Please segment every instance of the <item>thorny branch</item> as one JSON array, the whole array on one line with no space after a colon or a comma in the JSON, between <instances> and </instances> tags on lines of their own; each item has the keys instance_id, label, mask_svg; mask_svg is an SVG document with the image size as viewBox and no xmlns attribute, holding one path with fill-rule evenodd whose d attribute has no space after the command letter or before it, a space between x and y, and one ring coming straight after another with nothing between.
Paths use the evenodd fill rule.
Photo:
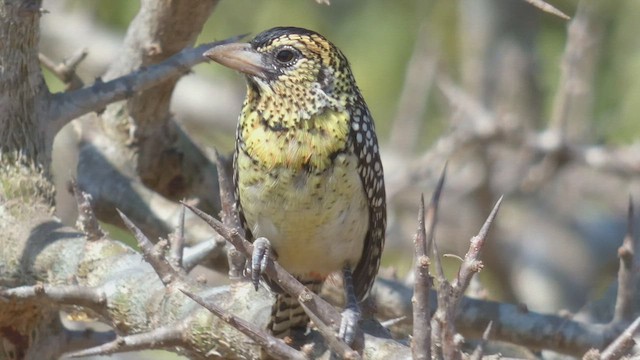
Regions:
<instances>
[{"instance_id":1,"label":"thorny branch","mask_svg":"<svg viewBox=\"0 0 640 360\"><path fill-rule=\"evenodd\" d=\"M70 121L84 114L102 109L107 105L116 101L125 99L140 91L147 89L166 80L188 72L194 65L207 61L202 55L206 50L216 46L236 41L245 35L239 35L220 41L204 44L194 48L184 50L161 63L144 68L107 82L98 82L88 87L54 95L51 108L49 112L49 121L55 133Z\"/></svg>"},{"instance_id":2,"label":"thorny branch","mask_svg":"<svg viewBox=\"0 0 640 360\"><path fill-rule=\"evenodd\" d=\"M434 191L433 195L426 213L424 207L424 197L421 196L420 208L418 218L418 229L415 236L414 243L414 272L415 276L414 293L412 300L413 306L413 336L411 346L414 359L431 359L432 334L431 327L431 314L429 294L432 284L432 280L429 270L430 261L429 256L433 241L439 201L444 185L446 170L446 166L442 172L440 179Z\"/></svg>"},{"instance_id":3,"label":"thorny branch","mask_svg":"<svg viewBox=\"0 0 640 360\"><path fill-rule=\"evenodd\" d=\"M637 274L639 265L638 260L638 248L636 236L634 229L634 208L632 199L630 196L628 206L627 227L627 231L622 244L618 250L619 263L618 282L618 290L616 300L614 316L612 322L629 321L631 317L638 310L638 303L636 300L638 292L636 287L637 281Z\"/></svg>"}]
</instances>

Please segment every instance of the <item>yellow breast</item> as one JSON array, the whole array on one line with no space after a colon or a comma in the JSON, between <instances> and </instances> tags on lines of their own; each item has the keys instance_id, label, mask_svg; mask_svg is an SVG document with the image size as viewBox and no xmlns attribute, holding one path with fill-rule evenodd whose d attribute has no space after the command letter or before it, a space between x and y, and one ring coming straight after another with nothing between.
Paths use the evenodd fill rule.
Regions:
<instances>
[{"instance_id":1,"label":"yellow breast","mask_svg":"<svg viewBox=\"0 0 640 360\"><path fill-rule=\"evenodd\" d=\"M349 127L348 118L342 113L326 110L321 116L285 129L262 122L257 118L246 117L241 125L242 144L236 157L238 194L246 222L254 238L263 236L270 240L281 264L293 274L301 276L306 274L325 275L342 268L346 264L355 266L361 256L369 219L368 202L357 170L358 158L346 150Z\"/></svg>"},{"instance_id":2,"label":"yellow breast","mask_svg":"<svg viewBox=\"0 0 640 360\"><path fill-rule=\"evenodd\" d=\"M253 162L246 154L240 153L237 160L238 167L239 195L244 215L250 230L255 238L263 236L269 239L282 266L294 275L302 276L308 274L324 276L341 269L347 264L353 267L357 264L361 256L369 220L368 205L361 181L356 170L357 160L354 155L341 154L337 156L332 167L318 173L312 173L283 168L266 174L255 167Z\"/></svg>"},{"instance_id":3,"label":"yellow breast","mask_svg":"<svg viewBox=\"0 0 640 360\"><path fill-rule=\"evenodd\" d=\"M311 168L322 170L331 165L331 156L345 148L349 131L348 117L345 113L328 110L307 120L303 120L296 123L286 115L278 122L263 119L272 119L271 114L252 112L242 121L241 126L242 137L245 151L268 170L283 167L294 169Z\"/></svg>"}]
</instances>

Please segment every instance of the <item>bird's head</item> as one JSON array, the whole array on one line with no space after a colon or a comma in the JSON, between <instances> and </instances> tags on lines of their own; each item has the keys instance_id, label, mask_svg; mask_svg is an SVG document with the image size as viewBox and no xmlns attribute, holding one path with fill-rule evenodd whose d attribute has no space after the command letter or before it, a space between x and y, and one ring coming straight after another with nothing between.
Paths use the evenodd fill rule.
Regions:
<instances>
[{"instance_id":1,"label":"bird's head","mask_svg":"<svg viewBox=\"0 0 640 360\"><path fill-rule=\"evenodd\" d=\"M306 29L291 27L276 27L260 33L250 43L234 43L217 46L208 51L204 55L221 64L244 73L248 79L250 96L272 96L292 100L311 97L327 105L334 102L343 103L357 91L347 60L340 50L318 33Z\"/></svg>"}]
</instances>

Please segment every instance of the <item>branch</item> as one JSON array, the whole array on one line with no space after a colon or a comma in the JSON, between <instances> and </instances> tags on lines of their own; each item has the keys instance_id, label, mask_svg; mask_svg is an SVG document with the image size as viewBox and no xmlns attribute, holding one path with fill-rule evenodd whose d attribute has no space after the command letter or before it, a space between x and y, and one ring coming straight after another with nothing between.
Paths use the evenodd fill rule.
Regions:
<instances>
[{"instance_id":1,"label":"branch","mask_svg":"<svg viewBox=\"0 0 640 360\"><path fill-rule=\"evenodd\" d=\"M624 332L603 351L600 358L603 360L616 360L620 358L626 354L632 349L635 344L634 336L640 327L640 317L638 317L632 324L627 327Z\"/></svg>"},{"instance_id":2,"label":"branch","mask_svg":"<svg viewBox=\"0 0 640 360\"><path fill-rule=\"evenodd\" d=\"M476 347L474 351L470 356L470 360L481 360L483 356L486 344L488 342L492 327L493 322L489 322L482 336L481 340Z\"/></svg>"},{"instance_id":3,"label":"branch","mask_svg":"<svg viewBox=\"0 0 640 360\"><path fill-rule=\"evenodd\" d=\"M413 359L431 359L431 350L433 344L431 326L431 314L429 294L432 284L432 279L429 273L429 263L430 265L429 253L433 243L435 228L440 197L444 184L446 173L446 164L434 192L425 217L424 198L422 195L421 200L419 214L419 223L414 242L414 277L415 277L413 302L413 336L411 344ZM439 272L441 270L438 259Z\"/></svg>"},{"instance_id":4,"label":"branch","mask_svg":"<svg viewBox=\"0 0 640 360\"><path fill-rule=\"evenodd\" d=\"M107 302L106 295L104 291L100 289L73 285L64 285L58 286L41 284L37 284L32 286L24 286L0 290L0 299L26 301L34 299L45 300L58 305L73 305L82 306L99 312L103 309Z\"/></svg>"},{"instance_id":5,"label":"branch","mask_svg":"<svg viewBox=\"0 0 640 360\"><path fill-rule=\"evenodd\" d=\"M173 268L177 268L184 269L184 264L183 257L184 259L185 237L185 207L182 205L180 213L180 219L178 225L174 231L174 232L169 235L170 247L171 252L170 253L169 260Z\"/></svg>"},{"instance_id":6,"label":"branch","mask_svg":"<svg viewBox=\"0 0 640 360\"><path fill-rule=\"evenodd\" d=\"M493 322L491 336L493 340L512 343L534 349L546 349L574 356L581 356L591 348L597 348L602 349L616 338L622 332L621 328L603 324L598 324L573 320L562 316L546 314L527 310L518 305L484 300L475 299L464 296L461 300L455 318L456 331L469 338L481 338L489 322ZM376 306L379 314L395 317L406 316L408 320L412 320L411 307L412 290L400 282L378 278L375 284L372 295L376 301ZM430 293L431 312L435 312L438 305L437 293L433 289Z\"/></svg>"},{"instance_id":7,"label":"branch","mask_svg":"<svg viewBox=\"0 0 640 360\"><path fill-rule=\"evenodd\" d=\"M218 172L218 180L220 189L221 209L221 218L224 225L231 229L236 229L244 237L244 230L240 224L236 209L233 184L231 173L233 164L231 160L216 152L216 161ZM229 278L233 281L237 281L242 280L247 258L233 246L227 247L227 255L229 266Z\"/></svg>"},{"instance_id":8,"label":"branch","mask_svg":"<svg viewBox=\"0 0 640 360\"><path fill-rule=\"evenodd\" d=\"M421 195L418 226L414 240L415 251L414 252L414 295L412 300L413 306L413 335L411 342L412 355L414 360L422 360L431 359L431 335L429 299L429 292L432 281L429 272L429 258L427 253L426 240L427 238L426 233L424 216L425 212L424 203L424 196ZM430 206L435 208L438 205L431 203Z\"/></svg>"},{"instance_id":9,"label":"branch","mask_svg":"<svg viewBox=\"0 0 640 360\"><path fill-rule=\"evenodd\" d=\"M66 356L72 358L102 355L109 355L118 353L154 349L165 349L186 344L181 338L183 334L178 327L161 327L148 332L121 337L119 337L112 341L98 346L78 351L67 353Z\"/></svg>"},{"instance_id":10,"label":"branch","mask_svg":"<svg viewBox=\"0 0 640 360\"><path fill-rule=\"evenodd\" d=\"M458 302L463 295L470 283L473 276L477 273L481 271L484 266L482 262L479 258L482 249L491 226L496 216L502 202L503 197L500 197L477 235L472 238L470 242L470 246L459 269L457 276L452 285L453 293L452 292L454 304Z\"/></svg>"},{"instance_id":11,"label":"branch","mask_svg":"<svg viewBox=\"0 0 640 360\"><path fill-rule=\"evenodd\" d=\"M276 261L268 261L265 273L269 278L280 286L285 291L296 298L300 298L303 294L308 295L311 299L305 299L305 305L325 323L332 327L336 332L341 320L341 314L332 306L315 294L307 291L306 287L284 269ZM234 229L230 229L216 219L188 204L184 205L206 222L213 229L230 243L247 258L250 258L253 251L253 245L243 237Z\"/></svg>"},{"instance_id":12,"label":"branch","mask_svg":"<svg viewBox=\"0 0 640 360\"><path fill-rule=\"evenodd\" d=\"M136 93L149 88L166 80L186 73L194 66L203 62L208 61L201 55L207 50L216 46L237 41L245 35L239 35L220 41L204 44L194 48L186 49L162 62L133 72L129 74L107 82L98 82L91 86L85 88L64 93L58 93L53 96L48 121L53 133L55 133L70 121L89 112L99 111L109 104L132 96Z\"/></svg>"},{"instance_id":13,"label":"branch","mask_svg":"<svg viewBox=\"0 0 640 360\"><path fill-rule=\"evenodd\" d=\"M160 277L160 279L165 286L168 286L177 281L186 282L186 272L177 270L173 268L170 262L164 254L166 249L167 241L163 240L158 241L154 247L153 243L142 233L142 231L134 225L128 217L118 210L117 210L120 216L129 230L132 232L138 243L145 259L153 268Z\"/></svg>"},{"instance_id":14,"label":"branch","mask_svg":"<svg viewBox=\"0 0 640 360\"><path fill-rule=\"evenodd\" d=\"M76 221L76 227L86 235L89 240L98 240L103 238L106 236L99 223L91 206L91 196L88 194L80 190L76 181L71 179L71 184L74 196L76 200L78 211L78 217Z\"/></svg>"},{"instance_id":15,"label":"branch","mask_svg":"<svg viewBox=\"0 0 640 360\"><path fill-rule=\"evenodd\" d=\"M566 20L570 20L570 17L555 7L546 2L542 0L524 0L528 3L529 3L543 11L557 16L561 18Z\"/></svg>"},{"instance_id":16,"label":"branch","mask_svg":"<svg viewBox=\"0 0 640 360\"><path fill-rule=\"evenodd\" d=\"M302 353L290 347L282 340L274 337L262 329L257 327L253 324L226 312L214 303L184 289L181 289L182 292L193 300L230 325L234 327L255 341L270 355L278 359L295 359L303 360L307 357Z\"/></svg>"},{"instance_id":17,"label":"branch","mask_svg":"<svg viewBox=\"0 0 640 360\"><path fill-rule=\"evenodd\" d=\"M50 71L60 80L66 85L66 91L75 90L81 88L84 84L76 72L78 65L85 59L88 54L88 49L82 48L74 53L68 58L58 64L40 52L39 59L42 65Z\"/></svg>"},{"instance_id":18,"label":"branch","mask_svg":"<svg viewBox=\"0 0 640 360\"><path fill-rule=\"evenodd\" d=\"M638 308L637 299L637 264L636 260L637 248L637 242L634 230L634 210L632 198L630 196L628 205L627 228L627 232L622 244L618 250L619 263L618 280L618 287L615 306L614 316L611 322L618 323L624 321L628 321Z\"/></svg>"}]
</instances>

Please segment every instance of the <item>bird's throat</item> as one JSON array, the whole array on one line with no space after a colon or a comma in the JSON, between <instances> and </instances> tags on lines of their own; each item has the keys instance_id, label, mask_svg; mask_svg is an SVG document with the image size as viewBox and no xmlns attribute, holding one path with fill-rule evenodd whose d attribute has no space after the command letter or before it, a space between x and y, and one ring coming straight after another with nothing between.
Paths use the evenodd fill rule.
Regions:
<instances>
[{"instance_id":1,"label":"bird's throat","mask_svg":"<svg viewBox=\"0 0 640 360\"><path fill-rule=\"evenodd\" d=\"M249 156L267 168L285 167L294 170L322 171L328 168L337 154L345 150L349 133L349 119L347 113L330 110L326 110L303 119L295 113L273 109L265 109L261 111L252 111L244 109L240 122L239 134L243 140L244 150Z\"/></svg>"}]
</instances>

